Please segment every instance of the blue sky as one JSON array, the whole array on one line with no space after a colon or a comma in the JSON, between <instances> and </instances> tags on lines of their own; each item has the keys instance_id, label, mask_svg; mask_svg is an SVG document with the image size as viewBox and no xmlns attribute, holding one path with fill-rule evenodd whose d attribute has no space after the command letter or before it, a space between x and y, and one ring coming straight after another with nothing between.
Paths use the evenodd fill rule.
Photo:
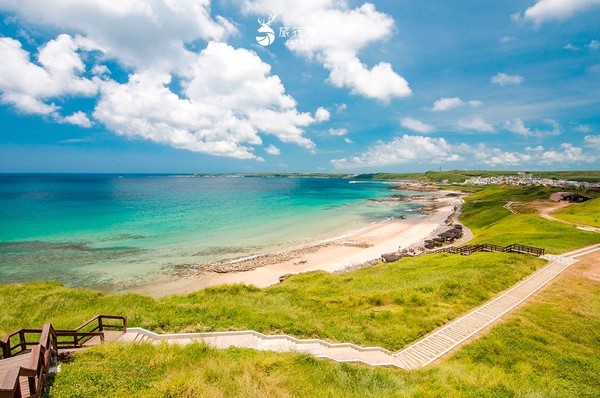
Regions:
<instances>
[{"instance_id":1,"label":"blue sky","mask_svg":"<svg viewBox=\"0 0 600 398\"><path fill-rule=\"evenodd\" d=\"M430 1L235 0L122 0L118 2L66 0L0 0L0 172L338 172L421 171L435 169L600 169L600 0L532 0L489 2L466 0L448 2Z\"/></svg>"}]
</instances>

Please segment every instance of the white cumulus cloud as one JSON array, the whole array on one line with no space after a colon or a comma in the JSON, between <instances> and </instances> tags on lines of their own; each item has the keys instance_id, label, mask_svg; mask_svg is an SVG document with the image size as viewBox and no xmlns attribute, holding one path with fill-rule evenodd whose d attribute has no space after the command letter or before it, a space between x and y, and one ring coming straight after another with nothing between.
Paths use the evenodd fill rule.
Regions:
<instances>
[{"instance_id":1,"label":"white cumulus cloud","mask_svg":"<svg viewBox=\"0 0 600 398\"><path fill-rule=\"evenodd\" d=\"M347 158L335 159L331 161L333 165L336 169L350 169L404 164L409 162L421 164L434 163L449 162L461 160L462 158L458 152L463 150L460 146L456 147L451 145L443 138L436 138L421 136L404 135L401 137L395 137L389 142L378 141L359 156Z\"/></svg>"},{"instance_id":2,"label":"white cumulus cloud","mask_svg":"<svg viewBox=\"0 0 600 398\"><path fill-rule=\"evenodd\" d=\"M584 138L584 144L589 147L595 148L599 150L600 150L600 135L589 135Z\"/></svg>"},{"instance_id":3,"label":"white cumulus cloud","mask_svg":"<svg viewBox=\"0 0 600 398\"><path fill-rule=\"evenodd\" d=\"M525 126L522 120L517 118L511 121L509 121L505 122L505 128L514 133L523 136L531 136L534 134L533 133L530 129Z\"/></svg>"},{"instance_id":4,"label":"white cumulus cloud","mask_svg":"<svg viewBox=\"0 0 600 398\"><path fill-rule=\"evenodd\" d=\"M600 0L537 0L536 4L528 8L524 13L525 18L538 24L554 19L557 20L563 20L571 17L576 14L587 10L595 6L600 5Z\"/></svg>"},{"instance_id":5,"label":"white cumulus cloud","mask_svg":"<svg viewBox=\"0 0 600 398\"><path fill-rule=\"evenodd\" d=\"M575 131L583 133L587 133L591 132L591 128L589 125L583 124L579 124L581 125L577 125L574 129Z\"/></svg>"},{"instance_id":6,"label":"white cumulus cloud","mask_svg":"<svg viewBox=\"0 0 600 398\"><path fill-rule=\"evenodd\" d=\"M600 49L600 41L596 40L592 40L587 46L590 50L596 50Z\"/></svg>"},{"instance_id":7,"label":"white cumulus cloud","mask_svg":"<svg viewBox=\"0 0 600 398\"><path fill-rule=\"evenodd\" d=\"M525 125L522 119L517 118L505 122L504 127L508 130L518 135L525 137L534 137L541 138L547 136L559 135L561 132L560 125L556 121L550 120L546 120L546 123L550 124L552 128L549 130L545 130L535 129L533 130Z\"/></svg>"},{"instance_id":8,"label":"white cumulus cloud","mask_svg":"<svg viewBox=\"0 0 600 398\"><path fill-rule=\"evenodd\" d=\"M230 21L218 16L213 18L210 12L211 0L121 0L117 1L95 0L63 0L49 1L27 0L1 0L0 10L13 12L29 23L71 31L79 32L85 39L88 47L102 51L106 57L116 59L125 64L142 69L151 68L169 71L181 64L188 54L184 45L198 39L209 40L222 40L237 30Z\"/></svg>"},{"instance_id":9,"label":"white cumulus cloud","mask_svg":"<svg viewBox=\"0 0 600 398\"><path fill-rule=\"evenodd\" d=\"M78 111L74 113L61 119L62 122L70 124L79 126L84 128L88 128L93 126L93 123L84 112L80 111Z\"/></svg>"},{"instance_id":10,"label":"white cumulus cloud","mask_svg":"<svg viewBox=\"0 0 600 398\"><path fill-rule=\"evenodd\" d=\"M387 62L380 62L370 67L359 59L358 54L362 49L376 42L390 38L394 31L394 21L390 16L376 10L373 4L365 3L356 8L351 8L346 0L334 2L330 0L315 0L308 2L292 0L241 0L245 12L257 15L264 15L265 10L279 10L279 17L284 26L311 27L303 32L300 39L287 41L286 45L291 51L308 59L317 61L330 72L328 80L335 87L348 88L352 93L386 102L394 98L410 96L412 92L406 80L394 71L391 64Z\"/></svg>"},{"instance_id":11,"label":"white cumulus cloud","mask_svg":"<svg viewBox=\"0 0 600 398\"><path fill-rule=\"evenodd\" d=\"M347 104L343 103L338 105L337 105L336 109L337 113L341 113L345 111L348 107Z\"/></svg>"},{"instance_id":12,"label":"white cumulus cloud","mask_svg":"<svg viewBox=\"0 0 600 398\"><path fill-rule=\"evenodd\" d=\"M458 97L453 97L451 98L440 98L434 102L432 107L432 111L437 112L444 111L456 108L464 105L463 100Z\"/></svg>"},{"instance_id":13,"label":"white cumulus cloud","mask_svg":"<svg viewBox=\"0 0 600 398\"><path fill-rule=\"evenodd\" d=\"M482 144L477 146L475 153L475 158L479 160L482 164L495 167L502 166L518 166L531 161L533 157L527 153L512 152L510 151L504 151L498 148L489 148Z\"/></svg>"},{"instance_id":14,"label":"white cumulus cloud","mask_svg":"<svg viewBox=\"0 0 600 398\"><path fill-rule=\"evenodd\" d=\"M262 135L271 135L283 142L296 144L310 151L315 151L315 143L305 136L305 129L312 124L329 120L330 112L321 106L312 114L298 111L295 99L288 95L279 77L272 74L270 65L264 62L252 51L234 48L222 42L238 30L232 22L211 12L211 0L123 0L118 2L99 0L60 0L49 2L30 0L0 0L0 10L13 14L17 19L34 27L71 32L60 36L40 48L36 60L14 39L0 37L0 101L11 104L23 112L49 115L51 120L88 127L93 123L86 115L79 111L65 117L60 115L58 103L68 96L99 96L93 114L95 121L119 135L149 140L178 148L220 156L261 160L253 151L262 144ZM127 82L113 80L109 67L114 61L130 72ZM363 10L364 17L379 15L389 18L372 10ZM90 72L95 77L88 79L83 76Z\"/></svg>"},{"instance_id":15,"label":"white cumulus cloud","mask_svg":"<svg viewBox=\"0 0 600 398\"><path fill-rule=\"evenodd\" d=\"M462 106L466 104L472 107L479 107L483 105L483 102L478 100L470 100L466 102L459 97L446 97L438 99L434 102L431 111L438 112L445 111L457 108Z\"/></svg>"},{"instance_id":16,"label":"white cumulus cloud","mask_svg":"<svg viewBox=\"0 0 600 398\"><path fill-rule=\"evenodd\" d=\"M498 74L492 77L491 80L492 83L495 84L502 86L513 85L518 85L522 83L523 83L524 79L522 76L516 75L509 75L505 73L498 73Z\"/></svg>"},{"instance_id":17,"label":"white cumulus cloud","mask_svg":"<svg viewBox=\"0 0 600 398\"><path fill-rule=\"evenodd\" d=\"M330 119L330 112L324 108L323 107L319 107L315 113L315 118L318 122L322 122L327 121Z\"/></svg>"},{"instance_id":18,"label":"white cumulus cloud","mask_svg":"<svg viewBox=\"0 0 600 398\"><path fill-rule=\"evenodd\" d=\"M582 148L576 147L569 143L562 143L559 150L549 150L538 154L538 162L541 164L548 165L580 163L590 163L596 160L597 157L593 155L584 153Z\"/></svg>"},{"instance_id":19,"label":"white cumulus cloud","mask_svg":"<svg viewBox=\"0 0 600 398\"><path fill-rule=\"evenodd\" d=\"M23 49L19 41L6 37L0 38L0 102L11 104L21 111L27 113L50 115L56 114L59 107L47 101L66 95L75 96L91 96L97 93L97 83L80 76L86 69L77 51L78 47L74 40L71 36L63 34L50 41L40 48L37 57L36 64L31 59L31 55Z\"/></svg>"},{"instance_id":20,"label":"white cumulus cloud","mask_svg":"<svg viewBox=\"0 0 600 398\"><path fill-rule=\"evenodd\" d=\"M91 71L94 75L101 76L110 75L111 73L107 66L105 65L94 65L91 70Z\"/></svg>"},{"instance_id":21,"label":"white cumulus cloud","mask_svg":"<svg viewBox=\"0 0 600 398\"><path fill-rule=\"evenodd\" d=\"M342 136L347 134L348 132L349 131L345 128L336 129L330 128L328 131L329 134L335 136Z\"/></svg>"},{"instance_id":22,"label":"white cumulus cloud","mask_svg":"<svg viewBox=\"0 0 600 398\"><path fill-rule=\"evenodd\" d=\"M269 145L265 150L268 154L273 155L275 156L280 155L281 152L280 149L273 145Z\"/></svg>"},{"instance_id":23,"label":"white cumulus cloud","mask_svg":"<svg viewBox=\"0 0 600 398\"><path fill-rule=\"evenodd\" d=\"M102 83L101 96L94 113L95 118L120 135L145 139L183 149L219 156L261 160L253 152L253 146L263 145L259 133L275 136L282 142L294 143L313 152L315 144L304 136L304 128L318 121L310 114L297 112L295 99L286 94L279 78L270 74L270 65L266 64L253 52L243 49L236 49L224 43L211 42L206 49L197 54L182 82L184 98L180 97L168 88L172 76L166 74L145 72L131 75L125 85L110 80Z\"/></svg>"},{"instance_id":24,"label":"white cumulus cloud","mask_svg":"<svg viewBox=\"0 0 600 398\"><path fill-rule=\"evenodd\" d=\"M541 146L532 148L528 147L524 152L508 151L493 147L489 147L482 143L476 144L452 143L443 138L404 135L400 137L396 137L387 142L378 141L361 154L356 156L330 160L335 169L357 169L381 167L406 164L433 164L461 162L477 166L508 167L560 164L564 166L574 164L581 164L594 162L599 156L594 152L586 152L582 149L569 143L564 143L555 149L545 149ZM596 136L587 140L591 146L600 144Z\"/></svg>"},{"instance_id":25,"label":"white cumulus cloud","mask_svg":"<svg viewBox=\"0 0 600 398\"><path fill-rule=\"evenodd\" d=\"M425 134L433 132L435 130L433 126L416 119L408 117L401 119L401 125L404 127L413 131Z\"/></svg>"},{"instance_id":26,"label":"white cumulus cloud","mask_svg":"<svg viewBox=\"0 0 600 398\"><path fill-rule=\"evenodd\" d=\"M482 132L493 132L495 128L481 117L474 117L467 119L462 119L456 122L459 129L464 130Z\"/></svg>"}]
</instances>

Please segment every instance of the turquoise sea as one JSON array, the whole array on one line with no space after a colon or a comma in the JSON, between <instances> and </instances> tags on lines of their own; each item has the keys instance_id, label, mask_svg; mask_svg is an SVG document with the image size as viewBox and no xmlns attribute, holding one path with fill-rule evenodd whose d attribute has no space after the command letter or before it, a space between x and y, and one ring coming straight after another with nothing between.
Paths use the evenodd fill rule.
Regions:
<instances>
[{"instance_id":1,"label":"turquoise sea","mask_svg":"<svg viewBox=\"0 0 600 398\"><path fill-rule=\"evenodd\" d=\"M57 280L69 286L90 287L114 292L173 272L179 267L191 264L202 264L266 253L286 245L335 237L391 217L406 216L418 212L417 204L401 202L377 202L367 200L384 198L392 194L388 184L325 178L275 178L220 176L214 177L166 175L22 175L0 175L0 283L25 282L41 280Z\"/></svg>"}]
</instances>

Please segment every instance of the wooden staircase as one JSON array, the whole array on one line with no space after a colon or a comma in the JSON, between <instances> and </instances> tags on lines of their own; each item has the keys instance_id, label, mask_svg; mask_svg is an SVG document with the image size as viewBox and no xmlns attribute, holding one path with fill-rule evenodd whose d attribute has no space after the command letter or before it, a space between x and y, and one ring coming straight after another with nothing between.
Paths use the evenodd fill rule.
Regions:
<instances>
[{"instance_id":1,"label":"wooden staircase","mask_svg":"<svg viewBox=\"0 0 600 398\"><path fill-rule=\"evenodd\" d=\"M11 333L0 340L0 347L2 356L0 360L0 398L13 398L40 397L43 393L51 366L55 364L61 355L110 340L118 340L127 330L127 323L126 318L121 316L100 315L71 330L62 330L56 329L49 323L44 325L42 329L21 329Z\"/></svg>"}]
</instances>

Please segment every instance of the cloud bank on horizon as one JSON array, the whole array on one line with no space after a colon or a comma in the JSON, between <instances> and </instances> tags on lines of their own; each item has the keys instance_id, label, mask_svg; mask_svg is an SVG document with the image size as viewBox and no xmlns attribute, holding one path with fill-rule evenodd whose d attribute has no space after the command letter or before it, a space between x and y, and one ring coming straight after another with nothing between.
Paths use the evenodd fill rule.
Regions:
<instances>
[{"instance_id":1,"label":"cloud bank on horizon","mask_svg":"<svg viewBox=\"0 0 600 398\"><path fill-rule=\"evenodd\" d=\"M507 3L487 11L456 7L455 21L450 21L442 7L404 1L391 5L386 2L259 0L123 0L118 2L63 0L40 2L33 0L0 0L0 101L6 129L0 136L0 153L34 156L41 145L58 156L75 151L84 157L95 152L108 139L121 151L140 151L151 160L153 149L141 143L148 142L168 148L166 168L199 167L197 162L179 159L181 150L196 154L203 167L217 157L225 159L212 171L275 170L282 164L300 171L424 169L436 164L449 167L598 168L600 160L600 45L600 30L595 22L600 15L600 0L530 0L530 6L522 11ZM457 20L481 17L486 22L485 31L471 32ZM49 132L45 137L17 130L41 120ZM27 170L14 158L0 165L0 171ZM270 31L269 43L259 41L260 35Z\"/></svg>"}]
</instances>

